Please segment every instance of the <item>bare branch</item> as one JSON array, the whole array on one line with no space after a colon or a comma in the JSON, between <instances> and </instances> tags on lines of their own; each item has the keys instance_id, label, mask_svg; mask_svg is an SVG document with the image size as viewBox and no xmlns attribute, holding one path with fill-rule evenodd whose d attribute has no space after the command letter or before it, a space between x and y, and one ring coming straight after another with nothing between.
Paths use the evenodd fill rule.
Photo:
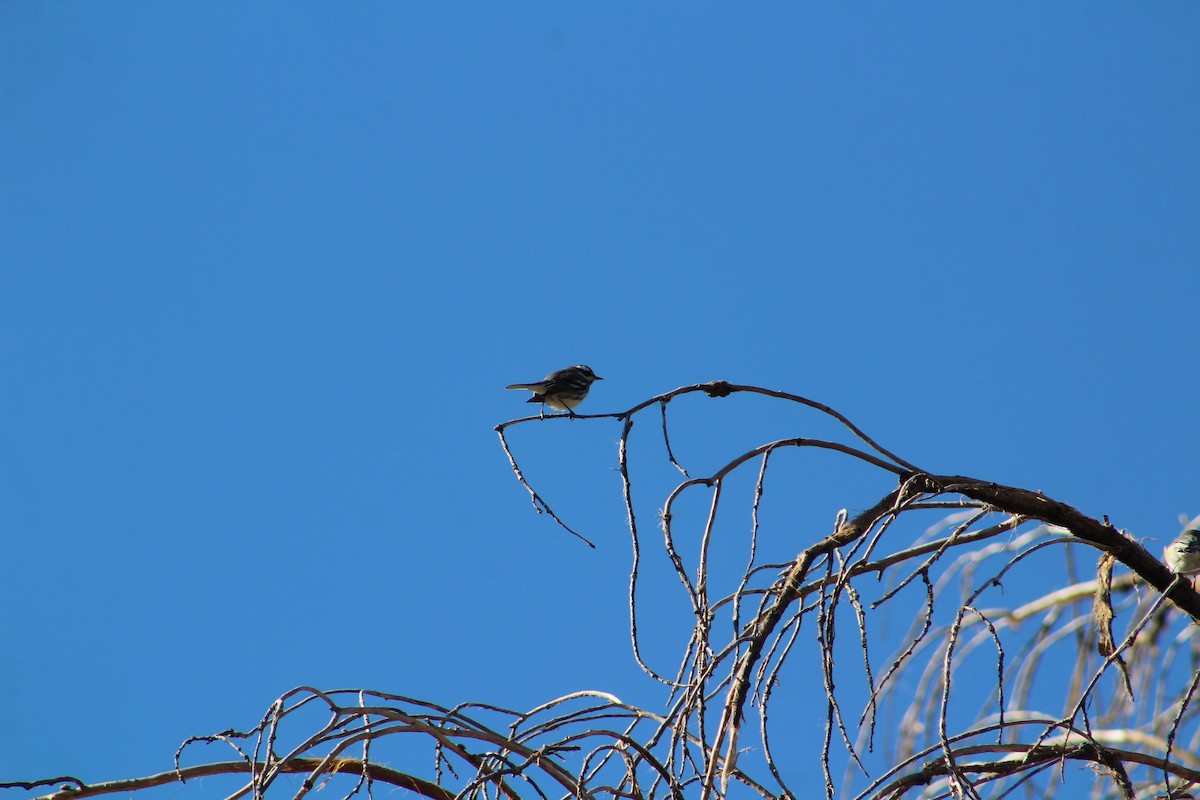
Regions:
<instances>
[{"instance_id":1,"label":"bare branch","mask_svg":"<svg viewBox=\"0 0 1200 800\"><path fill-rule=\"evenodd\" d=\"M504 800L567 797L595 800L725 800L748 793L770 799L813 796L819 767L825 795L857 798L1055 796L1064 781L1095 780L1098 797L1183 796L1200 778L1200 636L1200 597L1189 578L1174 575L1126 532L1040 493L968 477L927 473L879 445L834 408L786 392L716 381L663 392L617 414L527 416L495 426L508 463L536 509L588 544L531 485L505 434L514 425L615 419L622 424L616 457L632 551L628 598L633 658L663 701L645 709L603 691L575 692L522 712L474 702L450 708L382 691L296 687L272 703L253 728L190 738L176 752L175 770L141 778L92 784L70 777L0 784L14 793L59 787L43 800L132 792L213 775L245 776L228 800L289 794L296 800L327 787L352 800L385 785L437 800ZM723 398L740 393L817 411L839 423L830 440L798 435L747 443L717 457L709 474L690 474L678 459L669 418L683 396ZM887 484L833 488L780 528L773 503L810 497L779 474L819 452L860 465ZM646 664L639 621L646 615L645 574L685 599L692 616L675 635L677 667L661 671ZM656 407L665 454L652 441L660 469L643 471L632 438L637 416ZM384 766L394 758L408 764L421 752L434 754L429 779ZM647 493L660 511L662 546L642 536ZM197 765L182 764L203 746L229 747L234 758ZM1094 767L1081 778L1063 767L1071 761ZM1085 574L1094 549L1100 560L1094 578ZM707 509L691 514L691 499L705 500ZM278 778L301 773L300 785Z\"/></svg>"}]
</instances>

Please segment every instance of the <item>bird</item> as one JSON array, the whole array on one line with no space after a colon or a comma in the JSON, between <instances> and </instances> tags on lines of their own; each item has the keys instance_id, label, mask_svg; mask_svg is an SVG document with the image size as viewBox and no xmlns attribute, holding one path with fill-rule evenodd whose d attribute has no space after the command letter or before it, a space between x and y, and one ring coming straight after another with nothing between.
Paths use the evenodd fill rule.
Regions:
<instances>
[{"instance_id":1,"label":"bird","mask_svg":"<svg viewBox=\"0 0 1200 800\"><path fill-rule=\"evenodd\" d=\"M552 372L539 382L514 384L506 386L506 390L527 390L533 392L533 396L526 401L533 403L540 403L553 409L567 412L574 416L574 409L586 397L593 382L601 379L590 367L581 364L568 367Z\"/></svg>"},{"instance_id":2,"label":"bird","mask_svg":"<svg viewBox=\"0 0 1200 800\"><path fill-rule=\"evenodd\" d=\"M1200 573L1200 528L1193 528L1186 531L1164 548L1164 560L1173 573L1183 575L1191 575Z\"/></svg>"}]
</instances>

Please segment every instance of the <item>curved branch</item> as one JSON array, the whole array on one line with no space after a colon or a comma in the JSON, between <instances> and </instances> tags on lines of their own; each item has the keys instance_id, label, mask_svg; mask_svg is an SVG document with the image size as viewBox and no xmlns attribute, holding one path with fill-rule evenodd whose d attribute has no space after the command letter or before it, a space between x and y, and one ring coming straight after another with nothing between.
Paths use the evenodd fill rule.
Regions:
<instances>
[{"instance_id":1,"label":"curved branch","mask_svg":"<svg viewBox=\"0 0 1200 800\"><path fill-rule=\"evenodd\" d=\"M1112 554L1119 561L1167 596L1178 607L1200 623L1200 596L1188 581L1174 581L1174 574L1140 545L1106 521L1102 523L1085 515L1073 507L1047 497L1040 493L962 476L917 475L920 485L929 493L958 493L1007 512L1041 520L1064 529L1074 536Z\"/></svg>"},{"instance_id":2,"label":"curved branch","mask_svg":"<svg viewBox=\"0 0 1200 800\"><path fill-rule=\"evenodd\" d=\"M1186 780L1200 782L1200 772L1157 757L1138 752L1098 746L1089 743L1067 744L1044 743L1035 747L1027 744L999 744L994 743L960 747L954 751L955 761L954 769L961 772L1001 777L1031 770L1039 765L1062 760L1080 760L1094 763L1113 772L1123 797L1134 798L1123 766L1124 762L1135 763L1169 772ZM892 798L900 797L910 789L927 785L937 778L949 776L950 771L944 759L935 759L924 764L921 769L877 789L872 796ZM991 753L1007 753L1008 757L992 761L963 763L957 759Z\"/></svg>"},{"instance_id":3,"label":"curved branch","mask_svg":"<svg viewBox=\"0 0 1200 800\"><path fill-rule=\"evenodd\" d=\"M189 779L218 775L251 773L260 774L268 768L284 773L310 773L322 763L322 758L296 758L285 762L272 764L240 761L217 762L185 767L144 777L89 784L80 783L40 797L35 800L79 800L83 798L146 789L176 783L185 783ZM426 780L376 764L352 758L343 758L331 763L327 772L332 773L340 772L365 774L372 780L408 790L433 800L453 800L455 794ZM13 787L17 784L0 784L0 788ZM50 781L42 781L32 785L46 784Z\"/></svg>"}]
</instances>

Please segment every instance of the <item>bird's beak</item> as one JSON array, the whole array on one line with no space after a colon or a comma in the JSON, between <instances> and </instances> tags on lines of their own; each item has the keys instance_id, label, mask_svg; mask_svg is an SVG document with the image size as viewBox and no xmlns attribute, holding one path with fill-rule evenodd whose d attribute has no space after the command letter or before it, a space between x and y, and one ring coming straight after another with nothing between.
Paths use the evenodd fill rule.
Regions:
<instances>
[{"instance_id":1,"label":"bird's beak","mask_svg":"<svg viewBox=\"0 0 1200 800\"><path fill-rule=\"evenodd\" d=\"M603 378L599 376L595 376L594 380L603 380Z\"/></svg>"}]
</instances>

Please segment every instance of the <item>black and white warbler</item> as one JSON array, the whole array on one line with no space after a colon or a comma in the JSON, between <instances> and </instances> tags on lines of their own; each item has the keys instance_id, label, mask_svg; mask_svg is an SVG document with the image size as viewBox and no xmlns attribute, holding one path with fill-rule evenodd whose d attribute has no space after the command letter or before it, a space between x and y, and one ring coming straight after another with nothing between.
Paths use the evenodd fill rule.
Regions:
<instances>
[{"instance_id":1,"label":"black and white warbler","mask_svg":"<svg viewBox=\"0 0 1200 800\"><path fill-rule=\"evenodd\" d=\"M534 395L527 402L543 404L553 409L573 413L573 409L586 397L593 382L602 379L594 373L592 369L585 365L575 365L550 373L541 382L514 384L504 387L509 390L530 390Z\"/></svg>"}]
</instances>

